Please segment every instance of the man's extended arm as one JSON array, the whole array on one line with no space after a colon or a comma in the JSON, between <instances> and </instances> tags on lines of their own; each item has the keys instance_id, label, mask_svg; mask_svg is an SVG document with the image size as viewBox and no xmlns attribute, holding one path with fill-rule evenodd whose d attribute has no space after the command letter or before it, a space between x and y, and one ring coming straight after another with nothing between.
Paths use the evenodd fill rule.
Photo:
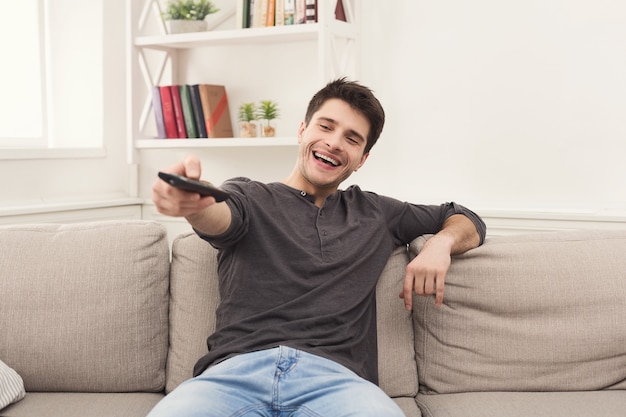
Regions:
<instances>
[{"instance_id":1,"label":"man's extended arm","mask_svg":"<svg viewBox=\"0 0 626 417\"><path fill-rule=\"evenodd\" d=\"M482 238L475 225L469 218L461 214L456 214L451 216L445 221L441 230L427 241L418 255L407 265L403 289L400 297L404 299L405 309L411 310L413 292L419 295L427 295L436 294L435 301L436 306L441 306L443 301L445 278L451 263L451 255L463 253L480 245Z\"/></svg>"},{"instance_id":2,"label":"man's extended arm","mask_svg":"<svg viewBox=\"0 0 626 417\"><path fill-rule=\"evenodd\" d=\"M196 193L183 191L173 187L158 178L152 186L152 198L159 213L176 217L185 217L192 227L206 235L215 236L225 232L231 224L231 211L225 202L217 203L213 197L202 197ZM199 159L189 156L182 162L171 167L165 171L195 179L199 179L201 175L201 167Z\"/></svg>"}]
</instances>

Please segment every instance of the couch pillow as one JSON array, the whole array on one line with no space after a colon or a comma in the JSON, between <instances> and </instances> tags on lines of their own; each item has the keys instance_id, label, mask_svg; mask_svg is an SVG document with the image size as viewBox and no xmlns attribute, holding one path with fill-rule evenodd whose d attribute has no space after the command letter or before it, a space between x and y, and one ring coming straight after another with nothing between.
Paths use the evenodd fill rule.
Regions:
<instances>
[{"instance_id":1,"label":"couch pillow","mask_svg":"<svg viewBox=\"0 0 626 417\"><path fill-rule=\"evenodd\" d=\"M23 381L19 374L2 361L0 359L0 410L10 404L18 401L25 397L25 393Z\"/></svg>"},{"instance_id":2,"label":"couch pillow","mask_svg":"<svg viewBox=\"0 0 626 417\"><path fill-rule=\"evenodd\" d=\"M0 227L0 292L3 296L0 305L0 356L22 376L27 391L70 391L95 392L159 391L164 388L168 333L168 297L169 251L165 228L157 223L138 221L106 222L66 225L47 224Z\"/></svg>"},{"instance_id":3,"label":"couch pillow","mask_svg":"<svg viewBox=\"0 0 626 417\"><path fill-rule=\"evenodd\" d=\"M377 307L377 319L379 374L379 386L391 397L414 397L418 390L417 364L415 359L414 340L411 313L406 311L402 300L398 297L402 289L408 261L407 247L398 247L391 255L382 273L376 289Z\"/></svg>"},{"instance_id":4,"label":"couch pillow","mask_svg":"<svg viewBox=\"0 0 626 417\"><path fill-rule=\"evenodd\" d=\"M416 352L421 393L449 393L475 391L588 391L606 389L626 389L626 238L626 231L578 231L542 233L529 235L489 238L483 246L453 259L447 278L443 306L435 309L432 299L416 297L414 303L416 335ZM419 251L419 241L410 246L413 252Z\"/></svg>"},{"instance_id":5,"label":"couch pillow","mask_svg":"<svg viewBox=\"0 0 626 417\"><path fill-rule=\"evenodd\" d=\"M219 301L217 270L217 251L210 244L199 238L193 231L181 234L173 242L172 249L170 297L170 343L167 362L167 372L166 393L170 392L183 381L192 377L193 366L207 351L206 339L215 329L215 314Z\"/></svg>"}]
</instances>

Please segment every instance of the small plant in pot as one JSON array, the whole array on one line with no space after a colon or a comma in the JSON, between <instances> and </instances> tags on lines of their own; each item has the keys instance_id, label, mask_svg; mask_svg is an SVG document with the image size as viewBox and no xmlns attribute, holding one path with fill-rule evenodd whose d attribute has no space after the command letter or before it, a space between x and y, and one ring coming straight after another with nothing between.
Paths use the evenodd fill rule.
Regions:
<instances>
[{"instance_id":1,"label":"small plant in pot","mask_svg":"<svg viewBox=\"0 0 626 417\"><path fill-rule=\"evenodd\" d=\"M168 33L179 33L205 31L207 28L207 23L204 19L208 15L219 11L210 0L170 0L167 4L163 16L168 29Z\"/></svg>"},{"instance_id":2,"label":"small plant in pot","mask_svg":"<svg viewBox=\"0 0 626 417\"><path fill-rule=\"evenodd\" d=\"M255 103L243 103L239 108L238 119L240 123L239 128L239 133L240 137L257 137L257 128L254 122L257 118L257 107Z\"/></svg>"},{"instance_id":3,"label":"small plant in pot","mask_svg":"<svg viewBox=\"0 0 626 417\"><path fill-rule=\"evenodd\" d=\"M270 100L266 100L260 102L258 109L258 119L266 120L266 124L262 124L262 136L267 137L271 137L275 136L275 128L273 120L278 118L279 116L278 104Z\"/></svg>"}]
</instances>

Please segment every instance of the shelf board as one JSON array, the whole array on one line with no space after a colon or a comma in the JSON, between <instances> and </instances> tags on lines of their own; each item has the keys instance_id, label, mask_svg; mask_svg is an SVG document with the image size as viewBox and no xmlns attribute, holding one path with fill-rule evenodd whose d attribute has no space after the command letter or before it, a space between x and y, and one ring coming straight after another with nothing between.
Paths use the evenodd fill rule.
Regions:
<instances>
[{"instance_id":1,"label":"shelf board","mask_svg":"<svg viewBox=\"0 0 626 417\"><path fill-rule=\"evenodd\" d=\"M135 46L159 49L181 49L204 46L236 45L257 43L296 42L294 41L315 40L317 37L320 29L319 23L307 24L292 25L280 27L268 27L230 30L221 30L201 32L148 36L143 36L135 38Z\"/></svg>"},{"instance_id":2,"label":"shelf board","mask_svg":"<svg viewBox=\"0 0 626 417\"><path fill-rule=\"evenodd\" d=\"M139 149L160 149L183 148L205 148L218 147L225 148L248 147L263 147L286 146L297 146L298 144L296 139L292 137L258 137L256 138L214 138L208 139L204 138L200 139L140 139L135 142L135 147Z\"/></svg>"}]
</instances>

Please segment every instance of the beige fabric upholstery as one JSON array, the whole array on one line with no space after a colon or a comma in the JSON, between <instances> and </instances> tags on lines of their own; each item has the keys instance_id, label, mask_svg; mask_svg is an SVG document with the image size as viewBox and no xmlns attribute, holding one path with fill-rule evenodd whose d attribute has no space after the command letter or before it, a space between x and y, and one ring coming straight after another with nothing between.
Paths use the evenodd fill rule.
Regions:
<instances>
[{"instance_id":1,"label":"beige fabric upholstery","mask_svg":"<svg viewBox=\"0 0 626 417\"><path fill-rule=\"evenodd\" d=\"M36 392L27 394L26 398L0 411L0 416L5 417L134 417L145 416L164 395L157 393L42 393Z\"/></svg>"},{"instance_id":2,"label":"beige fabric upholstery","mask_svg":"<svg viewBox=\"0 0 626 417\"><path fill-rule=\"evenodd\" d=\"M155 223L134 222L106 222L75 225L34 225L0 227L0 295L0 357L8 363L22 376L27 391L70 391L93 392L156 391L164 389L164 367L167 350L167 314L169 258L165 228Z\"/></svg>"},{"instance_id":3,"label":"beige fabric upholstery","mask_svg":"<svg viewBox=\"0 0 626 417\"><path fill-rule=\"evenodd\" d=\"M403 302L399 297L402 288L408 260L407 247L399 247L393 253L388 261L377 286L377 318L379 361L379 385L390 397L415 396L418 386L411 313L405 310Z\"/></svg>"},{"instance_id":4,"label":"beige fabric upholstery","mask_svg":"<svg viewBox=\"0 0 626 417\"><path fill-rule=\"evenodd\" d=\"M167 366L167 375L166 392L170 392L183 381L191 377L194 364L203 355L207 352L206 338L215 330L215 311L219 302L216 250L192 232L188 232L179 236L174 240L172 248L170 316L171 335Z\"/></svg>"},{"instance_id":5,"label":"beige fabric upholstery","mask_svg":"<svg viewBox=\"0 0 626 417\"><path fill-rule=\"evenodd\" d=\"M421 389L423 393L451 393L473 391L583 391L626 388L626 231L599 232L586 231L554 234L549 233L488 239L485 245L455 259L447 277L444 304L441 308L435 308L431 299L415 298L415 315L416 351ZM413 252L417 252L423 239L410 246Z\"/></svg>"},{"instance_id":6,"label":"beige fabric upholstery","mask_svg":"<svg viewBox=\"0 0 626 417\"><path fill-rule=\"evenodd\" d=\"M626 413L626 391L607 390L592 392L482 392L436 395L418 395L417 401L424 417L573 417L624 417Z\"/></svg>"}]
</instances>

